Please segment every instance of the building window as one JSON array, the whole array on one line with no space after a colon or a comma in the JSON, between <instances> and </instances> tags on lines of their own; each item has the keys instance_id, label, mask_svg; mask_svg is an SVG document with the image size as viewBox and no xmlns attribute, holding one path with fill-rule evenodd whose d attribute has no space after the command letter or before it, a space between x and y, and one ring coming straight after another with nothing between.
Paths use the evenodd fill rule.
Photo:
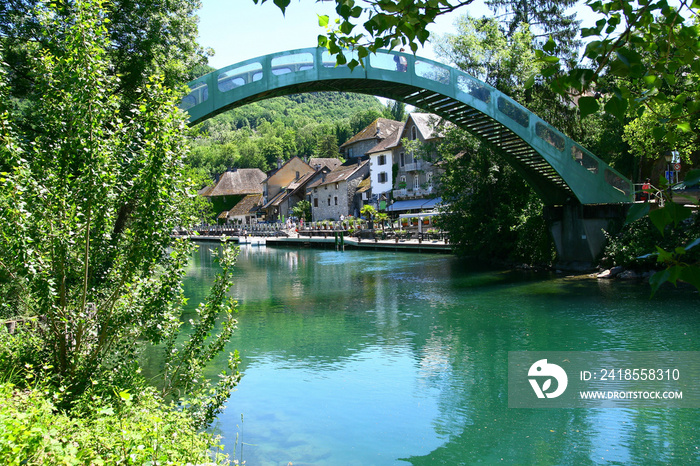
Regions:
<instances>
[{"instance_id":1,"label":"building window","mask_svg":"<svg viewBox=\"0 0 700 466\"><path fill-rule=\"evenodd\" d=\"M433 173L431 172L427 172L426 175L426 183L430 186L432 186L433 182Z\"/></svg>"},{"instance_id":2,"label":"building window","mask_svg":"<svg viewBox=\"0 0 700 466\"><path fill-rule=\"evenodd\" d=\"M386 172L382 172L378 174L378 182L381 183L386 183L388 179L388 176Z\"/></svg>"},{"instance_id":3,"label":"building window","mask_svg":"<svg viewBox=\"0 0 700 466\"><path fill-rule=\"evenodd\" d=\"M335 185L335 189L338 190L339 187L339 183L336 183Z\"/></svg>"},{"instance_id":4,"label":"building window","mask_svg":"<svg viewBox=\"0 0 700 466\"><path fill-rule=\"evenodd\" d=\"M331 206L331 200L329 196L328 201L328 206Z\"/></svg>"},{"instance_id":5,"label":"building window","mask_svg":"<svg viewBox=\"0 0 700 466\"><path fill-rule=\"evenodd\" d=\"M300 172L298 171L296 171L296 179L298 180L300 177Z\"/></svg>"},{"instance_id":6,"label":"building window","mask_svg":"<svg viewBox=\"0 0 700 466\"><path fill-rule=\"evenodd\" d=\"M400 165L402 168L405 164L405 155L402 151L402 153L400 153Z\"/></svg>"},{"instance_id":7,"label":"building window","mask_svg":"<svg viewBox=\"0 0 700 466\"><path fill-rule=\"evenodd\" d=\"M318 198L314 198L314 207L317 208L318 208Z\"/></svg>"},{"instance_id":8,"label":"building window","mask_svg":"<svg viewBox=\"0 0 700 466\"><path fill-rule=\"evenodd\" d=\"M418 190L420 186L420 184L419 175L414 175L414 181L413 186L414 190Z\"/></svg>"},{"instance_id":9,"label":"building window","mask_svg":"<svg viewBox=\"0 0 700 466\"><path fill-rule=\"evenodd\" d=\"M415 140L418 138L417 134L417 130L416 126L412 126L411 129L411 140Z\"/></svg>"},{"instance_id":10,"label":"building window","mask_svg":"<svg viewBox=\"0 0 700 466\"><path fill-rule=\"evenodd\" d=\"M337 206L338 204L338 198L336 195L334 198L335 205Z\"/></svg>"},{"instance_id":11,"label":"building window","mask_svg":"<svg viewBox=\"0 0 700 466\"><path fill-rule=\"evenodd\" d=\"M378 159L378 165L385 165L386 163L386 155L380 155Z\"/></svg>"}]
</instances>

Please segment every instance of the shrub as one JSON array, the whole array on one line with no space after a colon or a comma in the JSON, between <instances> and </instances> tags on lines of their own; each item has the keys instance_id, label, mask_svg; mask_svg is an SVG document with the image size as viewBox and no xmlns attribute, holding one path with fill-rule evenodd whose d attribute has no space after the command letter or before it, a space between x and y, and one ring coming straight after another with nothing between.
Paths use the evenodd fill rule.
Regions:
<instances>
[{"instance_id":1,"label":"shrub","mask_svg":"<svg viewBox=\"0 0 700 466\"><path fill-rule=\"evenodd\" d=\"M684 245L700 236L700 219L696 215L681 223L677 229L667 225L663 236L647 216L624 226L617 235L608 237L608 241L599 264L605 267L621 266L638 270L648 270L657 267L657 261L655 256L647 255L657 251L657 246L667 250L673 250L679 245ZM689 263L696 263L700 258L700 251L690 250L685 260Z\"/></svg>"},{"instance_id":2,"label":"shrub","mask_svg":"<svg viewBox=\"0 0 700 466\"><path fill-rule=\"evenodd\" d=\"M142 391L137 400L127 392L121 392L114 403L97 403L90 414L79 418L72 418L56 410L55 400L39 389L19 391L12 384L2 384L0 388L0 404L4 407L0 413L0 463L6 465L87 464L131 464L146 465L165 464L180 465L212 462L212 449L221 449L218 438L196 430L192 421L186 413L177 411L158 399L151 390ZM228 464L226 457L215 453L214 460L219 464Z\"/></svg>"}]
</instances>

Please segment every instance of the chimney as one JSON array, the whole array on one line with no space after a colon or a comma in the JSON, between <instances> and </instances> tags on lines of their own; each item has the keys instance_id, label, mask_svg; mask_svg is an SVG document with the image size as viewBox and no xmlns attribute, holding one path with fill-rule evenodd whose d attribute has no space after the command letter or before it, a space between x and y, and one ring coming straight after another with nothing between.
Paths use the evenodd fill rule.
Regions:
<instances>
[{"instance_id":1,"label":"chimney","mask_svg":"<svg viewBox=\"0 0 700 466\"><path fill-rule=\"evenodd\" d=\"M277 167L279 170L282 166L282 160L283 159L279 158L277 160Z\"/></svg>"}]
</instances>

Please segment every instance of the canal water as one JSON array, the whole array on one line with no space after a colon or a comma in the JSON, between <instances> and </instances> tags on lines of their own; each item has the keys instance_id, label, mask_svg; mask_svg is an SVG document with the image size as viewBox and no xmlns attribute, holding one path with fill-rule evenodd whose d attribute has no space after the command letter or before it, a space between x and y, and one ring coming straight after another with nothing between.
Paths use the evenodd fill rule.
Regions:
<instances>
[{"instance_id":1,"label":"canal water","mask_svg":"<svg viewBox=\"0 0 700 466\"><path fill-rule=\"evenodd\" d=\"M252 465L526 464L700 464L700 409L582 409L517 409L508 407L508 351L700 351L700 296L692 290L662 289L652 300L645 285L475 268L449 255L274 248L243 246L239 255L232 294L239 302L239 326L228 349L241 351L243 379L211 430L221 435L231 457ZM186 291L193 304L202 299L217 270L208 250L216 244L202 246L193 258L186 280Z\"/></svg>"}]
</instances>

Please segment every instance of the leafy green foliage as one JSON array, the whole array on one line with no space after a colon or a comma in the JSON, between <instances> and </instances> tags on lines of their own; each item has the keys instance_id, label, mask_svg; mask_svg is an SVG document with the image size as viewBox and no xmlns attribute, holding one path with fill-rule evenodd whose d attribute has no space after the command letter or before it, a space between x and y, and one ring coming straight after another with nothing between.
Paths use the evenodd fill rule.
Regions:
<instances>
[{"instance_id":1,"label":"leafy green foliage","mask_svg":"<svg viewBox=\"0 0 700 466\"><path fill-rule=\"evenodd\" d=\"M485 262L504 263L516 262L541 265L551 263L554 254L553 245L544 221L541 203L522 179L501 157L497 152L460 130L451 130L441 145L441 152L445 158L446 171L440 182L440 194L449 207L445 215L440 216L437 225L449 233L452 243L457 254L476 258ZM458 147L465 152L456 157L450 156Z\"/></svg>"},{"instance_id":2,"label":"leafy green foliage","mask_svg":"<svg viewBox=\"0 0 700 466\"><path fill-rule=\"evenodd\" d=\"M643 216L626 224L618 234L609 238L601 260L601 265L608 267L618 265L639 271L654 270L659 266L655 255L649 253L653 251L657 251L656 247L673 251L677 244L690 244L700 232L700 226L696 219L681 223L681 228L666 227L663 235L647 216ZM693 257L687 256L690 261Z\"/></svg>"},{"instance_id":3,"label":"leafy green foliage","mask_svg":"<svg viewBox=\"0 0 700 466\"><path fill-rule=\"evenodd\" d=\"M559 60L545 50L540 54L541 60L551 65L541 74L551 80L552 87L563 95L573 92L578 95L603 91L599 98L605 111L623 121L628 114L640 116L647 111L657 115L660 126L654 134L657 140L663 139L674 146L678 137L689 130L700 109L698 105L698 56L700 52L699 29L693 4L682 0L677 7L670 6L666 0L636 3L620 2L603 2L591 0L586 3L594 12L602 16L593 27L581 30L582 38L590 40L583 55L587 62L561 74L552 73L547 70L559 70ZM588 115L599 107L588 98L583 101L583 111ZM600 89L601 79L606 74L620 79L607 81L610 86Z\"/></svg>"},{"instance_id":4,"label":"leafy green foliage","mask_svg":"<svg viewBox=\"0 0 700 466\"><path fill-rule=\"evenodd\" d=\"M112 73L110 27L100 0L86 0L73 2L68 16L59 4L46 6L51 15L38 14L43 35L57 39L48 49L38 49L33 59L34 92L29 113L34 116L32 130L18 136L13 128L15 115L2 108L0 166L7 168L0 178L0 234L5 245L0 252L5 279L16 280L15 288L0 287L17 306L15 316L38 316L38 325L28 328L28 346L38 337L42 342L38 350L22 356L5 350L2 371L31 358L31 363L53 388L64 392L60 404L67 408L104 396L114 387L130 388L141 386L138 367L140 349L147 343L169 343L177 339L184 300L181 283L191 246L187 242L170 239L173 228L188 221L181 206L190 200L182 159L187 147L184 115L175 107L180 96L164 84L164 78L153 75L135 95L123 92L120 80ZM237 379L236 371L222 378L218 388L202 381L201 372L232 331L231 304L220 296L230 284L230 253L225 253L223 275L201 314L194 319L198 330L197 350L175 352L174 357L181 355L176 378L167 370L168 389L191 395L197 419L210 420ZM213 333L215 317L223 315L226 322L219 333ZM130 108L124 117L118 109Z\"/></svg>"},{"instance_id":5,"label":"leafy green foliage","mask_svg":"<svg viewBox=\"0 0 700 466\"><path fill-rule=\"evenodd\" d=\"M554 2L547 0L486 0L486 5L498 16L500 21L504 23L507 30L507 35L511 36L524 24L529 25L530 29L536 31L535 39L540 41L544 38L551 38L548 46L550 51L565 59L569 59L576 56L580 43L576 38L580 22L575 19L576 13L567 14L567 10L575 6L577 1L571 0L566 0Z\"/></svg>"},{"instance_id":6,"label":"leafy green foliage","mask_svg":"<svg viewBox=\"0 0 700 466\"><path fill-rule=\"evenodd\" d=\"M406 110L406 106L404 102L397 101L392 102L388 102L387 107L385 113L385 118L394 120L395 121L404 121L407 115Z\"/></svg>"},{"instance_id":7,"label":"leafy green foliage","mask_svg":"<svg viewBox=\"0 0 700 466\"><path fill-rule=\"evenodd\" d=\"M371 205L367 204L365 204L360 211L360 214L364 217L369 220L372 221L377 213L376 209Z\"/></svg>"},{"instance_id":8,"label":"leafy green foliage","mask_svg":"<svg viewBox=\"0 0 700 466\"><path fill-rule=\"evenodd\" d=\"M620 265L631 268L650 270L659 270L650 280L653 295L664 282L676 284L679 279L689 283L700 290L700 247L700 218L691 208L674 202L668 183L662 180L664 199L664 206L652 211L650 203L635 204L629 210L625 227L618 235L609 239L602 261L603 265ZM700 179L700 170L693 170L687 174L686 183L690 185L697 184Z\"/></svg>"},{"instance_id":9,"label":"leafy green foliage","mask_svg":"<svg viewBox=\"0 0 700 466\"><path fill-rule=\"evenodd\" d=\"M661 179L661 186L665 201L663 207L655 210L651 210L645 207L631 209L627 218L628 223L634 221L647 215L649 221L656 229L661 237L654 245L655 252L641 256L642 259L655 258L658 265L663 267L662 271L654 275L650 281L652 288L652 294L664 283L668 281L675 285L679 279L689 283L700 290L700 249L695 247L700 243L700 220L690 207L673 202L672 186L668 185L667 180ZM700 182L700 170L693 170L688 173L684 185L693 186ZM654 249L648 246L649 251Z\"/></svg>"},{"instance_id":10,"label":"leafy green foliage","mask_svg":"<svg viewBox=\"0 0 700 466\"><path fill-rule=\"evenodd\" d=\"M202 375L202 370L221 352L233 333L237 323L233 316L238 303L228 296L237 251L225 247L216 259L222 270L217 276L204 303L200 304L196 311L196 318L190 319L186 340L179 343L179 332L170 332L163 346L164 364L161 393L165 397L171 397L180 390L186 393L188 398L179 400L181 404L187 407L198 427L203 427L210 423L220 411L230 392L241 378L237 368L239 362L238 353L229 354L228 369L220 374L217 386L213 387ZM213 335L209 332L218 325L218 332Z\"/></svg>"},{"instance_id":11,"label":"leafy green foliage","mask_svg":"<svg viewBox=\"0 0 700 466\"><path fill-rule=\"evenodd\" d=\"M321 92L282 97L248 105L235 109L203 122L193 129L192 138L193 149L186 162L190 167L205 172L211 178L230 168L259 168L266 171L276 166L278 157L285 161L295 156L306 157L339 157L338 146L382 115L383 106L375 97L342 93Z\"/></svg>"},{"instance_id":12,"label":"leafy green foliage","mask_svg":"<svg viewBox=\"0 0 700 466\"><path fill-rule=\"evenodd\" d=\"M108 73L119 77L120 92L127 96L129 101L133 100L146 85L149 76L157 74L163 77L164 84L169 87L175 87L188 80L190 70L201 68L212 51L203 50L197 43L197 11L200 4L199 0L144 0L137 2L129 0L113 0L103 11L103 17L110 25L107 31L110 45L105 51L112 65ZM26 99L34 99L38 95L33 89L33 57L37 49L56 51L61 36L47 34L41 19L54 14L56 20L70 23L75 19L80 3L75 1L47 2L39 0L10 0L0 3L0 34L4 50L4 60L13 71L9 77L14 96ZM128 113L131 109L124 105L120 110ZM29 117L25 123L30 127L33 121Z\"/></svg>"},{"instance_id":13,"label":"leafy green foliage","mask_svg":"<svg viewBox=\"0 0 700 466\"><path fill-rule=\"evenodd\" d=\"M304 219L305 222L310 222L312 219L311 209L311 205L310 201L306 200L302 200L297 203L292 209L293 215L300 219Z\"/></svg>"},{"instance_id":14,"label":"leafy green foliage","mask_svg":"<svg viewBox=\"0 0 700 466\"><path fill-rule=\"evenodd\" d=\"M151 391L145 390L136 397L125 391L121 391L113 402L97 401L90 414L78 419L66 416L56 410L55 401L42 390L19 390L9 384L2 384L0 388L0 403L3 407L0 417L0 462L5 465L96 464L135 464L144 465L167 464L178 465L212 463L211 451L221 448L217 438L197 430L187 412L179 411L161 403ZM215 455L216 464L224 464L225 458L220 455Z\"/></svg>"}]
</instances>

